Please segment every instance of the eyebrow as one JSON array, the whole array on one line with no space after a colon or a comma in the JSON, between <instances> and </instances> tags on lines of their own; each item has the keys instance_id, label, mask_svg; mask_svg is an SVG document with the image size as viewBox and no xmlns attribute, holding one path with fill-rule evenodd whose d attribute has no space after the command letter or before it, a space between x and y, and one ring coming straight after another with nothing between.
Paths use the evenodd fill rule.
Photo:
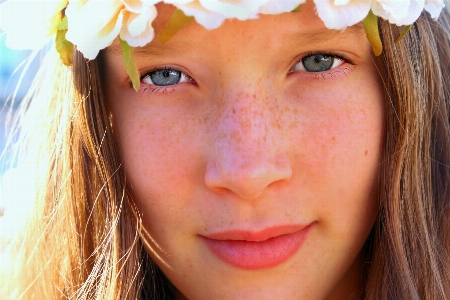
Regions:
<instances>
[{"instance_id":1,"label":"eyebrow","mask_svg":"<svg viewBox=\"0 0 450 300\"><path fill-rule=\"evenodd\" d=\"M133 54L137 56L141 56L145 57L150 56L160 56L167 55L171 53L177 53L183 49L188 49L189 45L183 42L177 42L176 45L172 44L163 45L159 44L154 44L150 43L142 47L133 47ZM107 54L118 55L123 55L122 50L119 44L114 44L105 49ZM154 39L158 39L156 35Z\"/></svg>"},{"instance_id":2,"label":"eyebrow","mask_svg":"<svg viewBox=\"0 0 450 300\"><path fill-rule=\"evenodd\" d=\"M313 31L303 32L297 32L286 34L282 39L284 43L301 42L307 41L310 44L322 44L330 41L331 40L334 42L347 39L351 37L365 36L365 32L362 23L349 27L343 30L332 30L325 28L321 28ZM160 56L173 55L186 50L190 49L190 44L184 41L173 44L168 43L163 45L156 42L158 44L150 43L142 47L133 47L133 54L139 57ZM123 55L120 45L118 43L112 45L107 48L106 53L114 55ZM156 35L154 39L158 39Z\"/></svg>"},{"instance_id":3,"label":"eyebrow","mask_svg":"<svg viewBox=\"0 0 450 300\"><path fill-rule=\"evenodd\" d=\"M353 36L354 37L365 36L364 26L360 23L358 24L347 28L343 30L332 30L325 28L321 28L314 31L302 32L298 32L285 35L282 39L286 42L291 42L294 40L302 41L306 41L311 44L318 44L326 42L330 40L343 40Z\"/></svg>"}]
</instances>

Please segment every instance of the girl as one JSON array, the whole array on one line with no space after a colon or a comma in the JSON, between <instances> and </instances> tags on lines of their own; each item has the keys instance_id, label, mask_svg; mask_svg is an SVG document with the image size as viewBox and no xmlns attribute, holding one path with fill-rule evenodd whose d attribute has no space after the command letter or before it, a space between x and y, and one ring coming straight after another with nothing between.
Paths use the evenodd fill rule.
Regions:
<instances>
[{"instance_id":1,"label":"girl","mask_svg":"<svg viewBox=\"0 0 450 300\"><path fill-rule=\"evenodd\" d=\"M38 170L35 201L28 220L20 234L7 245L14 263L2 282L3 296L13 299L379 299L445 299L450 297L448 182L450 178L449 77L449 16L440 1L345 1L188 1L163 1L155 6L149 1L68 1L55 1L39 14L30 2L28 8L8 0L0 12L5 30L13 23L11 10L30 10L29 18L49 16L51 27L34 33L33 42L55 30L57 53L50 52L30 95L23 130L23 155Z\"/></svg>"}]
</instances>

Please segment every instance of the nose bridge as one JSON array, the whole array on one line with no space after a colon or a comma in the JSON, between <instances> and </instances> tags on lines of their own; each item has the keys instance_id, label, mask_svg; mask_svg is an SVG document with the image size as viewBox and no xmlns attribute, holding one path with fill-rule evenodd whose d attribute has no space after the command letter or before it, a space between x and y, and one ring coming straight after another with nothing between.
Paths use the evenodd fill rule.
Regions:
<instances>
[{"instance_id":1,"label":"nose bridge","mask_svg":"<svg viewBox=\"0 0 450 300\"><path fill-rule=\"evenodd\" d=\"M211 187L227 189L237 194L242 198L247 199L254 198L261 194L267 186L274 182L291 177L291 173L282 132L280 122L280 115L273 97L270 93L270 89L265 88L262 84L257 84L260 80L256 80L246 85L242 82L231 83L232 89L223 89L223 93L218 100L219 104L215 116L215 120L212 129L212 155L208 165L206 177L206 183Z\"/></svg>"},{"instance_id":2,"label":"nose bridge","mask_svg":"<svg viewBox=\"0 0 450 300\"><path fill-rule=\"evenodd\" d=\"M275 138L281 126L278 123L276 104L271 101L270 96L265 88L260 85L249 85L245 86L241 83L237 83L232 90L227 90L220 98L222 102L221 108L217 115L215 130L217 135L216 140L219 147L224 150L227 149L234 152L239 156L234 157L243 162L257 156L269 156L271 152L274 152L276 147Z\"/></svg>"}]
</instances>

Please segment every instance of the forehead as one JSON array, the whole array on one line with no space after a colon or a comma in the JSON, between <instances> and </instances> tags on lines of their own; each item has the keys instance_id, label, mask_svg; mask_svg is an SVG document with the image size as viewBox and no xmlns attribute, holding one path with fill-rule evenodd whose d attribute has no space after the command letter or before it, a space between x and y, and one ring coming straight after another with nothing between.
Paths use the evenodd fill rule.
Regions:
<instances>
[{"instance_id":1,"label":"forehead","mask_svg":"<svg viewBox=\"0 0 450 300\"><path fill-rule=\"evenodd\" d=\"M367 44L364 30L361 24L353 26L341 31L327 29L316 14L313 1L309 1L302 5L300 12L293 12L276 15L260 15L258 19L242 21L236 20L226 20L218 29L208 30L195 22L190 23L173 37L165 44L161 44L158 39L159 32L166 27L169 20L175 10L174 6L161 3L157 5L158 15L152 24L155 30L155 37L152 42L143 47L134 48L134 54L138 56L156 55L182 49L186 51L197 48L203 52L205 48L215 48L214 52L222 47L230 49L230 44L234 45L235 51L253 43L257 47L267 50L282 46L286 47L291 46L296 47L300 45L307 48L309 44L313 48L318 46L333 45L337 43L350 43ZM117 39L111 46L107 48L107 53L121 55L122 51Z\"/></svg>"}]
</instances>

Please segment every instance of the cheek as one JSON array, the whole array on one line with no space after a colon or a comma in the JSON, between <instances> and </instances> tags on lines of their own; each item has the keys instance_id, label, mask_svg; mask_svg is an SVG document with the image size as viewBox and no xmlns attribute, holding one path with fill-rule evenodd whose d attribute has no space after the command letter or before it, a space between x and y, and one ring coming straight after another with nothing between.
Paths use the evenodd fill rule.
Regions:
<instances>
[{"instance_id":1,"label":"cheek","mask_svg":"<svg viewBox=\"0 0 450 300\"><path fill-rule=\"evenodd\" d=\"M317 112L316 116L312 118L308 126L301 132L308 131L302 134L298 142L299 152L303 157L302 161L309 166L307 169L311 169L319 171L321 176L337 176L336 170L345 173L358 171L364 171L379 155L381 136L380 114L371 112L367 114L367 109L358 105L342 106L327 107Z\"/></svg>"},{"instance_id":2,"label":"cheek","mask_svg":"<svg viewBox=\"0 0 450 300\"><path fill-rule=\"evenodd\" d=\"M158 223L162 224L171 222L179 216L179 211L183 211L184 207L188 206L196 187L201 185L204 181L200 171L203 167L201 163L201 153L197 146L201 137L195 117L187 117L181 118L185 113L180 113L171 109L142 110L143 104L137 109L130 104L119 108L120 112L114 122L120 125L114 133L119 146L120 155L124 164L129 188L131 193L139 204L141 212L152 215L150 219L158 219ZM183 201L171 201L168 206L169 199L183 199Z\"/></svg>"},{"instance_id":3,"label":"cheek","mask_svg":"<svg viewBox=\"0 0 450 300\"><path fill-rule=\"evenodd\" d=\"M338 224L342 225L333 229L335 234L356 233L352 228L361 229L361 236L365 235L376 215L377 197L377 177L380 160L384 128L383 105L381 89L376 79L369 81L362 81L328 92L319 86L315 89L308 90L308 96L302 95L303 102L296 117L302 120L291 139L291 143L295 156L294 179L300 188L306 206L312 209L319 210L324 220L323 225ZM367 220L366 227L360 225L361 220ZM369 95L363 91L373 91Z\"/></svg>"}]
</instances>

